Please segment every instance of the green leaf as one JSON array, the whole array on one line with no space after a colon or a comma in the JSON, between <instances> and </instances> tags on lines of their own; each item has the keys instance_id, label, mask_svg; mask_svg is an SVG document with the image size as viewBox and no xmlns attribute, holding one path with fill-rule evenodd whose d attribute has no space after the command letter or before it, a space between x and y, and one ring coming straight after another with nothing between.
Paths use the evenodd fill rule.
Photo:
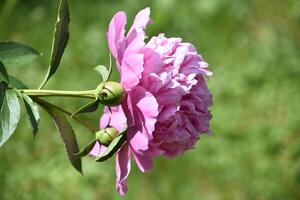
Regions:
<instances>
[{"instance_id":1,"label":"green leaf","mask_svg":"<svg viewBox=\"0 0 300 200\"><path fill-rule=\"evenodd\" d=\"M8 84L9 80L9 76L5 67L3 63L0 61L0 76L1 74L0 79L0 83L2 81L6 81Z\"/></svg>"},{"instance_id":2,"label":"green leaf","mask_svg":"<svg viewBox=\"0 0 300 200\"><path fill-rule=\"evenodd\" d=\"M30 97L24 94L22 94L22 97L26 110L29 117L30 122L32 127L32 129L34 136L35 136L38 130L40 118L38 106L36 105Z\"/></svg>"},{"instance_id":3,"label":"green leaf","mask_svg":"<svg viewBox=\"0 0 300 200\"><path fill-rule=\"evenodd\" d=\"M28 88L24 83L13 76L9 75L10 83L9 85L13 87L13 88L20 89L28 89Z\"/></svg>"},{"instance_id":4,"label":"green leaf","mask_svg":"<svg viewBox=\"0 0 300 200\"><path fill-rule=\"evenodd\" d=\"M85 156L89 154L95 145L97 141L94 141L87 146L81 151L79 153L75 154L75 156L80 158Z\"/></svg>"},{"instance_id":5,"label":"green leaf","mask_svg":"<svg viewBox=\"0 0 300 200\"><path fill-rule=\"evenodd\" d=\"M75 169L81 173L82 173L82 166L81 159L75 156L75 154L79 152L79 149L76 137L74 133L74 131L68 121L64 113L61 112L50 104L44 101L38 101L39 105L46 109L47 111L52 117L58 128L66 149L68 157L72 165Z\"/></svg>"},{"instance_id":6,"label":"green leaf","mask_svg":"<svg viewBox=\"0 0 300 200\"><path fill-rule=\"evenodd\" d=\"M16 128L19 121L20 115L20 105L18 99L18 97L15 91L11 89L7 89L3 99L3 104L1 105L0 112L0 147L9 139L14 132Z\"/></svg>"},{"instance_id":7,"label":"green leaf","mask_svg":"<svg viewBox=\"0 0 300 200\"><path fill-rule=\"evenodd\" d=\"M65 49L67 45L69 37L69 24L70 20L69 5L68 0L61 0L60 3L58 10L58 18L55 27L52 46L52 50L51 54L50 63L47 74L43 82L40 87L40 88L44 88L43 87L47 82L54 74L57 70L59 66L62 57Z\"/></svg>"},{"instance_id":8,"label":"green leaf","mask_svg":"<svg viewBox=\"0 0 300 200\"><path fill-rule=\"evenodd\" d=\"M4 82L0 82L0 110L2 108L3 102L5 95L6 90L8 86L6 82L2 81Z\"/></svg>"},{"instance_id":9,"label":"green leaf","mask_svg":"<svg viewBox=\"0 0 300 200\"><path fill-rule=\"evenodd\" d=\"M79 116L74 116L73 119L79 123L81 124L92 132L94 133L95 132L100 129L97 127L99 126L97 126L93 123L92 123L89 121ZM73 114L68 111L66 111L66 110L56 106L46 101L36 97L35 96L34 101L41 105L44 104L45 104L52 107L56 107L56 109L57 109L64 113L68 116L70 116Z\"/></svg>"},{"instance_id":10,"label":"green leaf","mask_svg":"<svg viewBox=\"0 0 300 200\"><path fill-rule=\"evenodd\" d=\"M93 112L97 110L99 105L99 101L98 99L94 101L87 104L73 113L71 116L71 118L76 115L78 114L85 113Z\"/></svg>"},{"instance_id":11,"label":"green leaf","mask_svg":"<svg viewBox=\"0 0 300 200\"><path fill-rule=\"evenodd\" d=\"M95 70L102 76L102 80L105 81L107 81L109 77L110 73L107 68L103 65L99 65L93 69Z\"/></svg>"},{"instance_id":12,"label":"green leaf","mask_svg":"<svg viewBox=\"0 0 300 200\"><path fill-rule=\"evenodd\" d=\"M0 42L0 59L6 67L21 66L29 63L41 55L41 54L34 49L26 45L19 43L11 41L7 41L9 42Z\"/></svg>"},{"instance_id":13,"label":"green leaf","mask_svg":"<svg viewBox=\"0 0 300 200\"><path fill-rule=\"evenodd\" d=\"M124 143L126 139L126 132L128 131L123 131L125 132L121 132L112 142L108 147L106 151L99 157L96 160L96 162L102 162L112 157L121 147Z\"/></svg>"}]
</instances>

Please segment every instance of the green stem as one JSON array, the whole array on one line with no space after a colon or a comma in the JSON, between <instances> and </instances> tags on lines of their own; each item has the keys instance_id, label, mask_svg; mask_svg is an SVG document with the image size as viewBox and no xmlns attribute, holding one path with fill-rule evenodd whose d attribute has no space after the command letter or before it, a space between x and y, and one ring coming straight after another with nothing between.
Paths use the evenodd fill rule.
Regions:
<instances>
[{"instance_id":1,"label":"green stem","mask_svg":"<svg viewBox=\"0 0 300 200\"><path fill-rule=\"evenodd\" d=\"M97 98L97 92L96 90L78 91L68 91L52 90L48 90L30 89L23 89L18 91L29 96L39 97L56 96L73 97L84 98L88 98L93 99Z\"/></svg>"}]
</instances>

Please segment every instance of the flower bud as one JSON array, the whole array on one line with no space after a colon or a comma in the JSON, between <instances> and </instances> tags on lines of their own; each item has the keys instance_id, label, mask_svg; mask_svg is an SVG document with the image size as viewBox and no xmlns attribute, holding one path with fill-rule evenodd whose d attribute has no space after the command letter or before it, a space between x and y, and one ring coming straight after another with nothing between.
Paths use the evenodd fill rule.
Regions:
<instances>
[{"instance_id":1,"label":"flower bud","mask_svg":"<svg viewBox=\"0 0 300 200\"><path fill-rule=\"evenodd\" d=\"M109 106L115 106L120 105L124 98L125 94L125 92L121 84L116 82L104 82L101 86L102 89L99 92L99 97L100 103Z\"/></svg>"},{"instance_id":2,"label":"flower bud","mask_svg":"<svg viewBox=\"0 0 300 200\"><path fill-rule=\"evenodd\" d=\"M116 138L119 133L120 132L116 129L111 127L107 127L109 128L102 129L97 132L96 133L96 139L98 139L100 143L106 146L107 146Z\"/></svg>"}]
</instances>

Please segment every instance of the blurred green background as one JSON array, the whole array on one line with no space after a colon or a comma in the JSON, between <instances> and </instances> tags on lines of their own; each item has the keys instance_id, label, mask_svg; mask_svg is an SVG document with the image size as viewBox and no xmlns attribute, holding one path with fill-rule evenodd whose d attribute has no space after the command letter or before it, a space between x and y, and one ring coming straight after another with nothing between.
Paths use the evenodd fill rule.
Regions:
<instances>
[{"instance_id":1,"label":"blurred green background","mask_svg":"<svg viewBox=\"0 0 300 200\"><path fill-rule=\"evenodd\" d=\"M213 136L203 136L194 149L172 160L161 158L155 159L155 167L150 173L142 174L134 164L128 180L129 191L124 199L221 200L226 199L289 200L300 199L300 25L300 0L244 0L148 0L71 0L71 37L59 71L46 87L53 89L80 90L95 88L99 81L99 76L91 69L99 64L108 65L109 60L105 34L110 19L116 11L125 10L128 14L130 25L135 14L141 9L147 6L151 6L154 23L148 29L149 37L164 32L168 37L179 36L195 45L209 64L214 76L207 81L214 96L213 119L211 125ZM88 158L84 159L84 177L79 174L69 165L57 131L47 115L43 112L40 131L34 141L24 112L16 133L0 150L0 200L20 199L24 200L39 199L77 199L84 200L120 198L115 190L115 181L114 160L99 164ZM50 50L58 0L0 0L0 40L14 40L28 44L44 53L43 57L27 67L9 70L32 88L38 87L46 71ZM85 103L81 100L53 99L54 102L71 110ZM84 129L74 123L81 147L93 137ZM100 112L86 117L96 122Z\"/></svg>"}]
</instances>

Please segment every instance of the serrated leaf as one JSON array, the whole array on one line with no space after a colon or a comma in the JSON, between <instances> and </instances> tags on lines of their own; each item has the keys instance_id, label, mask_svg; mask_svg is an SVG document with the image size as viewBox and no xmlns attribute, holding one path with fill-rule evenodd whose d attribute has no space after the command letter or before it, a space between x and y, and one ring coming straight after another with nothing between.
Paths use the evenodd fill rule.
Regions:
<instances>
[{"instance_id":1,"label":"serrated leaf","mask_svg":"<svg viewBox=\"0 0 300 200\"><path fill-rule=\"evenodd\" d=\"M84 113L88 113L93 112L97 110L99 105L99 100L95 100L95 101L89 103L84 106L76 111L72 114L71 118L76 115L79 114Z\"/></svg>"},{"instance_id":2,"label":"serrated leaf","mask_svg":"<svg viewBox=\"0 0 300 200\"><path fill-rule=\"evenodd\" d=\"M95 145L97 141L94 141L91 143L83 149L83 150L76 154L74 154L75 156L80 158L85 156L89 154Z\"/></svg>"},{"instance_id":3,"label":"serrated leaf","mask_svg":"<svg viewBox=\"0 0 300 200\"><path fill-rule=\"evenodd\" d=\"M58 18L55 27L52 46L52 50L50 60L50 62L47 74L43 82L40 87L41 88L44 86L51 77L56 72L58 68L65 49L67 45L69 37L69 24L70 20L69 5L68 0L61 0L60 3L58 10Z\"/></svg>"},{"instance_id":4,"label":"serrated leaf","mask_svg":"<svg viewBox=\"0 0 300 200\"><path fill-rule=\"evenodd\" d=\"M33 135L35 136L38 130L40 118L38 106L36 105L30 97L24 94L22 94L22 98L28 115L29 117L30 123L32 127Z\"/></svg>"},{"instance_id":5,"label":"serrated leaf","mask_svg":"<svg viewBox=\"0 0 300 200\"><path fill-rule=\"evenodd\" d=\"M28 87L21 81L13 76L9 75L10 84L8 84L14 88L19 89L28 89Z\"/></svg>"},{"instance_id":6,"label":"serrated leaf","mask_svg":"<svg viewBox=\"0 0 300 200\"><path fill-rule=\"evenodd\" d=\"M103 65L99 65L93 69L96 70L102 77L103 82L107 81L109 77L110 73L107 68Z\"/></svg>"},{"instance_id":7,"label":"serrated leaf","mask_svg":"<svg viewBox=\"0 0 300 200\"><path fill-rule=\"evenodd\" d=\"M18 99L18 97L15 91L11 89L6 90L6 91L4 96L2 105L0 109L0 147L9 139L14 132L16 128L20 118L20 105Z\"/></svg>"},{"instance_id":8,"label":"serrated leaf","mask_svg":"<svg viewBox=\"0 0 300 200\"><path fill-rule=\"evenodd\" d=\"M79 149L76 137L74 131L68 121L64 113L61 112L57 109L46 102L44 101L38 101L39 105L43 107L52 117L53 118L56 125L59 130L62 140L63 140L68 157L72 165L75 169L81 173L82 173L82 167L81 158L76 157L75 154L79 152Z\"/></svg>"},{"instance_id":9,"label":"serrated leaf","mask_svg":"<svg viewBox=\"0 0 300 200\"><path fill-rule=\"evenodd\" d=\"M0 82L5 81L8 83L9 81L9 76L5 67L4 65L0 60Z\"/></svg>"},{"instance_id":10,"label":"serrated leaf","mask_svg":"<svg viewBox=\"0 0 300 200\"><path fill-rule=\"evenodd\" d=\"M0 61L7 67L21 66L29 63L41 55L41 54L34 49L26 45L19 43L11 41L7 41L9 42L0 42Z\"/></svg>"},{"instance_id":11,"label":"serrated leaf","mask_svg":"<svg viewBox=\"0 0 300 200\"><path fill-rule=\"evenodd\" d=\"M124 143L126 139L126 131L120 133L111 143L108 147L106 151L99 157L97 157L96 162L102 162L110 158L121 148Z\"/></svg>"}]
</instances>

